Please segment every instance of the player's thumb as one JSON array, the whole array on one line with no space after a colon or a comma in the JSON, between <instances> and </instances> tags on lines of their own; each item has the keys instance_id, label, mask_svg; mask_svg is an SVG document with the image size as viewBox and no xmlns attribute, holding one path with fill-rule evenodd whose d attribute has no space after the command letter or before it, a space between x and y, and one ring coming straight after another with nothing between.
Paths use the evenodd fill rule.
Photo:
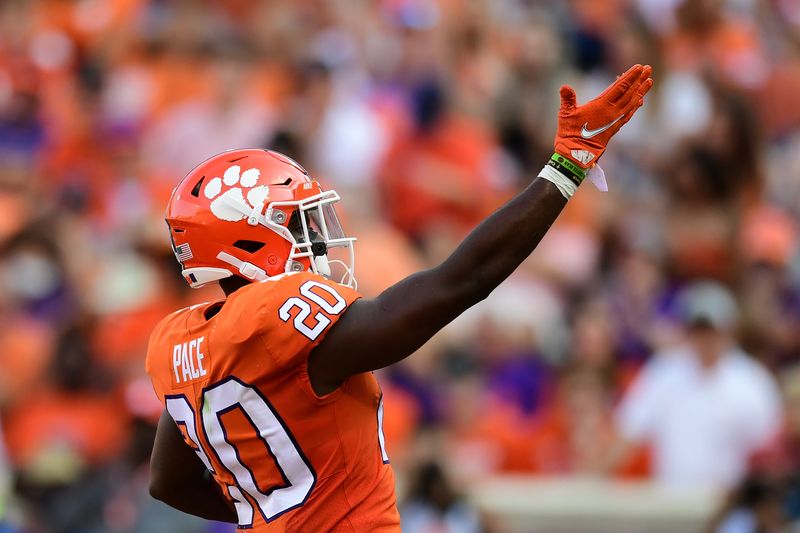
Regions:
<instances>
[{"instance_id":1,"label":"player's thumb","mask_svg":"<svg viewBox=\"0 0 800 533\"><path fill-rule=\"evenodd\" d=\"M560 94L561 102L560 111L570 111L576 107L576 94L573 88L568 85L563 85L560 89Z\"/></svg>"}]
</instances>

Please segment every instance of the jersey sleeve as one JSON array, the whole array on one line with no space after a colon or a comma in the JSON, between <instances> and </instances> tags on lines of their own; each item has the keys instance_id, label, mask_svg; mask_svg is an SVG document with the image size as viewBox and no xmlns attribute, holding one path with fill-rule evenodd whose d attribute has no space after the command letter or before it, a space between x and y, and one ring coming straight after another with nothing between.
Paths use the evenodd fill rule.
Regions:
<instances>
[{"instance_id":1,"label":"jersey sleeve","mask_svg":"<svg viewBox=\"0 0 800 533\"><path fill-rule=\"evenodd\" d=\"M268 296L260 307L261 337L267 351L279 367L286 368L306 362L308 355L324 338L346 312L352 303L361 297L357 291L308 272L283 276L277 280L268 280L262 283L275 285L268 288Z\"/></svg>"}]
</instances>

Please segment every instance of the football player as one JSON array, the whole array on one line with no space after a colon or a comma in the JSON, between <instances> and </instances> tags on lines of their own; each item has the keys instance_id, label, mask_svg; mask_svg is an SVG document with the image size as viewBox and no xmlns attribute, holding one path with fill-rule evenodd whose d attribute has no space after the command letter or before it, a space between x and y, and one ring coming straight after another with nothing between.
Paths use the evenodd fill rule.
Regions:
<instances>
[{"instance_id":1,"label":"football player","mask_svg":"<svg viewBox=\"0 0 800 533\"><path fill-rule=\"evenodd\" d=\"M340 199L335 191L324 191L299 164L277 153L263 150L237 150L220 154L201 164L183 179L172 194L166 216L173 247L186 281L194 288L217 282L227 296L224 300L192 306L169 315L153 330L145 365L165 409L158 426L151 463L151 494L177 509L204 518L228 522L257 531L326 532L399 532L393 476L381 428L383 413L381 390L371 372L404 359L470 306L485 298L531 253L588 173L599 172L595 165L612 136L635 114L652 84L650 66L636 65L617 79L605 92L585 105L578 105L572 88L563 85L554 155L533 182L478 226L442 264L406 278L370 300L354 291L352 240L344 235L332 205ZM333 260L335 252L344 252L345 261ZM334 281L336 269L344 275Z\"/></svg>"}]
</instances>

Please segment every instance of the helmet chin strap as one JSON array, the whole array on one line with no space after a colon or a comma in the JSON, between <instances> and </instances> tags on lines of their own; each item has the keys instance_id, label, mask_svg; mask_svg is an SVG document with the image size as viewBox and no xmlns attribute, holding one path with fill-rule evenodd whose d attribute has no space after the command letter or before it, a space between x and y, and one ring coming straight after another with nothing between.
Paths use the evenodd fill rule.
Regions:
<instances>
[{"instance_id":1,"label":"helmet chin strap","mask_svg":"<svg viewBox=\"0 0 800 533\"><path fill-rule=\"evenodd\" d=\"M243 261L225 252L220 252L217 256L218 259L235 267L242 276L248 279L256 281L262 281L269 278L266 271L251 263ZM316 268L316 273L328 278L332 275L328 259L324 256L314 257L314 264Z\"/></svg>"},{"instance_id":2,"label":"helmet chin strap","mask_svg":"<svg viewBox=\"0 0 800 533\"><path fill-rule=\"evenodd\" d=\"M243 261L225 252L220 252L217 256L218 259L233 266L238 269L239 273L244 277L251 280L260 281L264 280L268 278L266 271L248 262Z\"/></svg>"},{"instance_id":3,"label":"helmet chin strap","mask_svg":"<svg viewBox=\"0 0 800 533\"><path fill-rule=\"evenodd\" d=\"M331 269L326 255L322 255L314 257L313 261L316 268L316 273L321 275L329 279L331 275Z\"/></svg>"}]
</instances>

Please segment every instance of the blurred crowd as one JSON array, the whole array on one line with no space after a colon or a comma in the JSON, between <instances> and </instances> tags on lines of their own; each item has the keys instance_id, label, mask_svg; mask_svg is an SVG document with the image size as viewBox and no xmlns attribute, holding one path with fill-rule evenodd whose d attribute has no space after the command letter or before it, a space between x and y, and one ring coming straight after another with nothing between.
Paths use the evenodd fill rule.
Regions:
<instances>
[{"instance_id":1,"label":"blurred crowd","mask_svg":"<svg viewBox=\"0 0 800 533\"><path fill-rule=\"evenodd\" d=\"M641 112L617 136L601 162L611 187L607 194L584 184L531 258L499 289L408 360L379 374L386 403L385 434L401 486L403 518L408 532L470 532L492 527L454 490L502 473L651 479L679 488L705 483L726 489L730 497L709 529L733 532L780 526L800 518L800 251L797 246L800 201L800 3L791 0L3 0L0 7L0 435L0 531L208 531L210 527L165 509L146 496L147 460L160 408L143 370L148 332L161 317L178 308L221 296L214 288L190 291L180 278L162 217L170 190L194 165L225 148L270 147L294 157L343 198L339 208L347 232L357 237L356 276L366 296L446 257L473 226L532 179L551 155L560 83L570 83L584 102L634 63L652 63L656 84Z\"/></svg>"}]
</instances>

